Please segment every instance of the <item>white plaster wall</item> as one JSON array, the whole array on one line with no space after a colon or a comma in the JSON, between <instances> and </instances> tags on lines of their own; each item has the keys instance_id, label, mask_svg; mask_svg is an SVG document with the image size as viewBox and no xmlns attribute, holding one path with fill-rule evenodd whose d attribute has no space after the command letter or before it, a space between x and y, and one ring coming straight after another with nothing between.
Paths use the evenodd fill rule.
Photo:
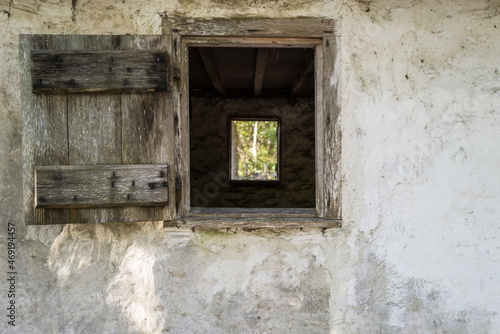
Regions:
<instances>
[{"instance_id":1,"label":"white plaster wall","mask_svg":"<svg viewBox=\"0 0 500 334\"><path fill-rule=\"evenodd\" d=\"M8 221L17 224L17 327L8 326L6 317L0 314L0 331L17 333L431 333L500 333L500 234L498 206L500 196L500 2L496 1L428 1L378 0L374 1L200 0L164 1L4 0L0 2L0 218L1 224L0 271L3 278L7 270L5 234ZM162 229L158 224L127 224L27 227L21 222L21 118L17 35L21 33L161 34L161 21L156 12L164 12L196 16L260 15L273 17L326 16L341 21L343 204L344 228L322 232L276 231L221 233ZM7 299L2 291L0 307L5 310ZM0 288L7 292L6 280L1 280Z\"/></svg>"}]
</instances>

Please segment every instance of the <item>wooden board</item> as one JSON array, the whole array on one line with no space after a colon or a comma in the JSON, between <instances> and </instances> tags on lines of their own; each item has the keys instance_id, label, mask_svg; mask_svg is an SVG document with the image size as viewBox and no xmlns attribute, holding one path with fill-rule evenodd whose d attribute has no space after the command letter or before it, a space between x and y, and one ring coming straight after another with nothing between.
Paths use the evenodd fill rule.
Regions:
<instances>
[{"instance_id":1,"label":"wooden board","mask_svg":"<svg viewBox=\"0 0 500 334\"><path fill-rule=\"evenodd\" d=\"M156 51L132 50L80 51L76 50L62 51L32 50L32 71L33 93L68 93L91 92L139 92L143 93L155 91L166 91L166 60L165 53Z\"/></svg>"},{"instance_id":2,"label":"wooden board","mask_svg":"<svg viewBox=\"0 0 500 334\"><path fill-rule=\"evenodd\" d=\"M65 49L65 38L60 36L40 35L20 35L19 40L20 49L21 87L21 101L23 113L23 190L24 218L27 225L36 223L34 204L34 165L63 165L68 163L67 104L67 99L65 95L38 95L32 94L31 64L31 49Z\"/></svg>"},{"instance_id":3,"label":"wooden board","mask_svg":"<svg viewBox=\"0 0 500 334\"><path fill-rule=\"evenodd\" d=\"M229 36L254 37L268 37L272 36L285 37L314 37L333 36L335 29L335 21L331 19L315 18L289 18L281 19L259 18L191 18L172 16L163 17L163 34L178 34L184 36L218 36L222 35Z\"/></svg>"},{"instance_id":4,"label":"wooden board","mask_svg":"<svg viewBox=\"0 0 500 334\"><path fill-rule=\"evenodd\" d=\"M340 52L337 48L336 38L332 37L324 38L322 50L323 50L323 73L322 77L323 113L323 123L322 130L324 134L323 170L323 193L322 197L323 217L327 219L341 219L341 142L340 109L340 98L338 91L340 84L340 61L339 63Z\"/></svg>"},{"instance_id":5,"label":"wooden board","mask_svg":"<svg viewBox=\"0 0 500 334\"><path fill-rule=\"evenodd\" d=\"M61 207L68 208L91 207L142 206L165 205L168 201L168 167L164 165L117 165L113 166L67 166L39 167L35 168L36 190L35 207L40 208L54 208Z\"/></svg>"}]
</instances>

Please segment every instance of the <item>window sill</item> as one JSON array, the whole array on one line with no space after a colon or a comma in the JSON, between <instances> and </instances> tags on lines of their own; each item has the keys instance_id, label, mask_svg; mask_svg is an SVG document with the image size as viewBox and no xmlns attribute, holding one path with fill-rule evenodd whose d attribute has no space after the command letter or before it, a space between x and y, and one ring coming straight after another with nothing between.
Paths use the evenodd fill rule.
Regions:
<instances>
[{"instance_id":1,"label":"window sill","mask_svg":"<svg viewBox=\"0 0 500 334\"><path fill-rule=\"evenodd\" d=\"M246 230L263 229L319 229L338 228L342 227L342 220L330 220L318 218L315 209L311 208L284 208L272 209L262 208L258 209L240 208L191 208L189 216L172 221L164 221L164 227L190 228L203 230L226 229L242 229Z\"/></svg>"}]
</instances>

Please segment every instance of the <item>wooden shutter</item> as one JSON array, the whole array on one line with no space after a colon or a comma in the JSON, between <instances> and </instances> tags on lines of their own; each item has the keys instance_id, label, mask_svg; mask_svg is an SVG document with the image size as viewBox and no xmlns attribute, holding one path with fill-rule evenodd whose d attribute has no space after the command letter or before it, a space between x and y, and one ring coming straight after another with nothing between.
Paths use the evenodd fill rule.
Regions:
<instances>
[{"instance_id":1,"label":"wooden shutter","mask_svg":"<svg viewBox=\"0 0 500 334\"><path fill-rule=\"evenodd\" d=\"M30 224L93 223L171 220L174 216L175 194L173 164L174 141L171 79L171 39L165 36L104 36L20 35L21 86L23 117L23 184L25 221Z\"/></svg>"}]
</instances>

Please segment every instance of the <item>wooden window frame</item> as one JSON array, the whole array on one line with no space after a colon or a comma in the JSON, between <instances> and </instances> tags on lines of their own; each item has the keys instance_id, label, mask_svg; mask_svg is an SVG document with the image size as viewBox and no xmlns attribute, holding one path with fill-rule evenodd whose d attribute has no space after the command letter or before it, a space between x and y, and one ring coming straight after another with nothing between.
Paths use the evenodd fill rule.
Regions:
<instances>
[{"instance_id":1,"label":"wooden window frame","mask_svg":"<svg viewBox=\"0 0 500 334\"><path fill-rule=\"evenodd\" d=\"M176 220L164 222L165 227L186 227L204 229L242 228L247 229L272 228L337 228L342 226L341 215L341 181L340 161L341 147L339 90L340 86L339 45L340 36L335 33L335 21L328 19L306 18L282 19L198 19L163 16L163 33L172 37L174 77L174 95L175 158L176 194ZM278 208L274 209L252 208L202 208L190 206L189 88L189 47L232 47L313 48L315 52L315 166L316 208Z\"/></svg>"}]
</instances>

